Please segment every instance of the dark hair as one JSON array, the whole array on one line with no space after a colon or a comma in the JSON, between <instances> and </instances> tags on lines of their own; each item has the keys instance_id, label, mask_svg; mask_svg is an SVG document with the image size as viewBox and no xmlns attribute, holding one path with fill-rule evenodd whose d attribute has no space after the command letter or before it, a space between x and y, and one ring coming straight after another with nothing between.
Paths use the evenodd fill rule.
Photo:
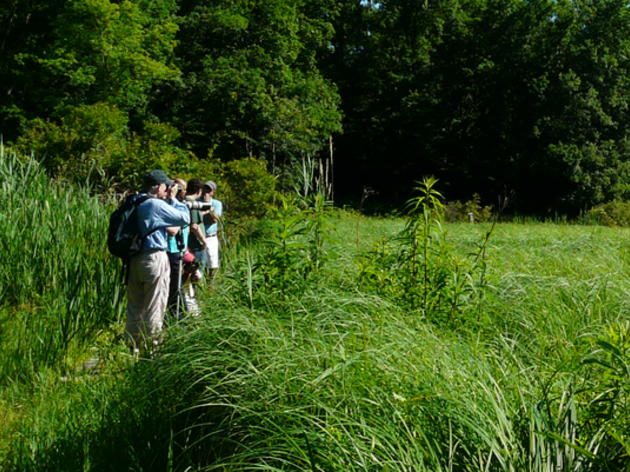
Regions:
<instances>
[{"instance_id":1,"label":"dark hair","mask_svg":"<svg viewBox=\"0 0 630 472\"><path fill-rule=\"evenodd\" d=\"M187 186L187 194L194 194L201 190L203 186L203 182L199 179L197 178L193 178L188 181Z\"/></svg>"}]
</instances>

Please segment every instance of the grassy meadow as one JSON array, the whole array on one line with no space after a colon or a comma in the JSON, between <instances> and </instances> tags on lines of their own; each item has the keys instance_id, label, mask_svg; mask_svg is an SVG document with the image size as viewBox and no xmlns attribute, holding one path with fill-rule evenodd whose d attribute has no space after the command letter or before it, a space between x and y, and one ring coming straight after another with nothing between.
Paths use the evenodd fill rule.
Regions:
<instances>
[{"instance_id":1,"label":"grassy meadow","mask_svg":"<svg viewBox=\"0 0 630 472\"><path fill-rule=\"evenodd\" d=\"M533 223L446 224L439 221L439 209L426 197L409 219L371 218L325 207L321 201L285 202L253 234L225 240L224 267L215 287L202 289L203 316L168 325L164 344L151 358L131 359L123 342L124 301L117 263L106 254L105 237L110 206L79 189L48 180L31 160L20 160L3 150L0 162L0 222L0 292L0 469L10 471L72 471L76 470L191 471L619 471L630 470L630 412L627 405L630 382L630 229ZM83 367L92 358L100 359L95 369Z\"/></svg>"}]
</instances>

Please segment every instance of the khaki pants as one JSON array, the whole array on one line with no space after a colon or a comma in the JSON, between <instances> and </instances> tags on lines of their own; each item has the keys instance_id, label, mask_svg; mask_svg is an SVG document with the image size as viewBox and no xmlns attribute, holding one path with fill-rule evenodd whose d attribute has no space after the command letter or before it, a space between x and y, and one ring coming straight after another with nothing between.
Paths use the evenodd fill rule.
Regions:
<instances>
[{"instance_id":1,"label":"khaki pants","mask_svg":"<svg viewBox=\"0 0 630 472\"><path fill-rule=\"evenodd\" d=\"M130 259L127 293L128 297L127 318L127 333L135 348L145 347L150 341L155 345L159 340L159 336L163 326L164 316L168 298L170 277L170 269L168 257L165 251L142 252Z\"/></svg>"}]
</instances>

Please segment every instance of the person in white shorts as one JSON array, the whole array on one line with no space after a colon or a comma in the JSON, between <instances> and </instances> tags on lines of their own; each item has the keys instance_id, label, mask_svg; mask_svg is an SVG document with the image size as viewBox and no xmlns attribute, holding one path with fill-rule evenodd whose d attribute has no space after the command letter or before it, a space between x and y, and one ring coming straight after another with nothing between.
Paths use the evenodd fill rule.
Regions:
<instances>
[{"instance_id":1,"label":"person in white shorts","mask_svg":"<svg viewBox=\"0 0 630 472\"><path fill-rule=\"evenodd\" d=\"M222 202L214 198L217 188L215 181L205 181L201 200L212 204L212 209L204 212L204 221L206 237L205 260L202 261L210 281L215 275L220 265L219 246L220 246L218 237L219 225L222 224L223 208Z\"/></svg>"}]
</instances>

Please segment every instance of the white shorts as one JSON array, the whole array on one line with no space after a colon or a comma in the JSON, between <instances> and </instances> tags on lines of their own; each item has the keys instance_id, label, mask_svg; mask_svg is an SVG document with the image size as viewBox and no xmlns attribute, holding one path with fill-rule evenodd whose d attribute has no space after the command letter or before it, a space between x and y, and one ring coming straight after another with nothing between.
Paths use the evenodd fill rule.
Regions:
<instances>
[{"instance_id":1,"label":"white shorts","mask_svg":"<svg viewBox=\"0 0 630 472\"><path fill-rule=\"evenodd\" d=\"M219 268L219 239L217 235L215 235L206 237L206 248L205 250L206 254L205 267L211 269L215 269Z\"/></svg>"}]
</instances>

